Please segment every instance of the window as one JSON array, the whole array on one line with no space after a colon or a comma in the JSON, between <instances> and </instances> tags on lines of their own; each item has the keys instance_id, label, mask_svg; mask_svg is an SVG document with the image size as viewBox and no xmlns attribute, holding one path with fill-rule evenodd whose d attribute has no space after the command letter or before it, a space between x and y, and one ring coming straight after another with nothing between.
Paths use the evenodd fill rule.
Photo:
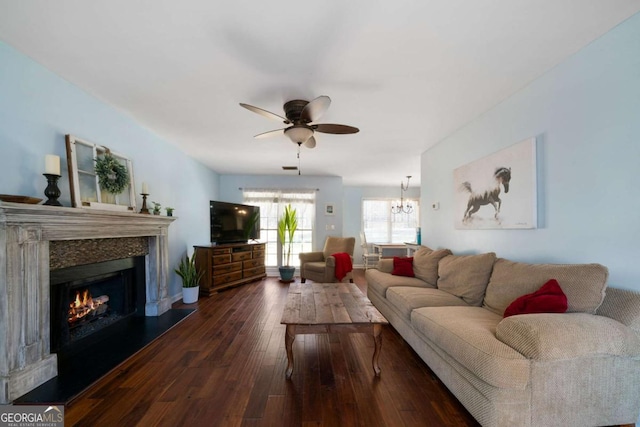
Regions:
<instances>
[{"instance_id":1,"label":"window","mask_svg":"<svg viewBox=\"0 0 640 427\"><path fill-rule=\"evenodd\" d=\"M365 234L367 241L371 243L397 243L412 242L416 241L416 229L419 223L419 199L405 199L402 201L412 205L414 209L412 213L408 214L404 213L396 214L392 214L391 209L392 205L399 204L399 200L387 199L363 199L362 206L362 228Z\"/></svg>"},{"instance_id":2,"label":"window","mask_svg":"<svg viewBox=\"0 0 640 427\"><path fill-rule=\"evenodd\" d=\"M243 193L244 203L260 207L260 241L265 242L266 246L265 262L267 266L276 266L281 265L282 256L280 246L278 242L277 223L284 210L285 206L289 204L297 211L298 227L295 234L292 248L291 261L292 266L299 266L299 259L298 254L302 252L310 252L313 246L312 235L315 213L315 190L285 190L263 189L245 189Z\"/></svg>"}]
</instances>

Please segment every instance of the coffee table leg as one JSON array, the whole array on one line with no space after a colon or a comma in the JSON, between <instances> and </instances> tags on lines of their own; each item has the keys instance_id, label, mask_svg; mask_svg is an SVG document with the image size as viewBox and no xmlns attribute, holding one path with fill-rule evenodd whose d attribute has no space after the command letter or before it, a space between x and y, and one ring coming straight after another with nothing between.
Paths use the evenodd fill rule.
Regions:
<instances>
[{"instance_id":1,"label":"coffee table leg","mask_svg":"<svg viewBox=\"0 0 640 427\"><path fill-rule=\"evenodd\" d=\"M373 333L375 346L372 363L374 372L377 377L379 377L381 371L378 363L382 342L382 324L373 324Z\"/></svg>"},{"instance_id":2,"label":"coffee table leg","mask_svg":"<svg viewBox=\"0 0 640 427\"><path fill-rule=\"evenodd\" d=\"M294 341L295 337L295 325L287 325L286 328L285 342L285 346L287 354L288 363L286 371L286 378L289 379L291 378L293 370L293 356L292 345Z\"/></svg>"}]
</instances>

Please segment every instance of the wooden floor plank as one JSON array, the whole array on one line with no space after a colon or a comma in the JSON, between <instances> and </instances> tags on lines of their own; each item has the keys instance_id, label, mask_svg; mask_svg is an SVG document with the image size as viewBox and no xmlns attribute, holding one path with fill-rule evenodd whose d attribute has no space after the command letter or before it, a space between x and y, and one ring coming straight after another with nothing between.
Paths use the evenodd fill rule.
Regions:
<instances>
[{"instance_id":1,"label":"wooden floor plank","mask_svg":"<svg viewBox=\"0 0 640 427\"><path fill-rule=\"evenodd\" d=\"M286 380L285 326L280 323L289 286L273 277L199 299L196 312L108 374L65 407L65 426L137 425L142 426L335 426L478 426L474 420L413 351L390 326L384 326L382 352L380 358L381 378L374 377L371 364L374 343L370 334L341 334L297 335L293 345L295 365L291 380ZM355 285L366 294L366 284L361 270L354 272ZM308 283L300 290L313 292L313 281Z\"/></svg>"}]
</instances>

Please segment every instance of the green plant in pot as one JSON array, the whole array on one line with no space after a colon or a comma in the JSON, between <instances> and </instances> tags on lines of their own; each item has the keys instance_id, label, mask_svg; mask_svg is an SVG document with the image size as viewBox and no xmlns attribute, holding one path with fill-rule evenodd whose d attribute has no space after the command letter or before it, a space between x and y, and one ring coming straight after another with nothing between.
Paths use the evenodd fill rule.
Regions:
<instances>
[{"instance_id":1,"label":"green plant in pot","mask_svg":"<svg viewBox=\"0 0 640 427\"><path fill-rule=\"evenodd\" d=\"M295 267L290 266L290 261L294 234L297 229L297 214L296 209L293 209L290 204L285 207L284 212L278 222L278 236L279 240L282 245L283 253L285 260L285 264L279 267L281 281L288 282L292 281L295 271Z\"/></svg>"},{"instance_id":2,"label":"green plant in pot","mask_svg":"<svg viewBox=\"0 0 640 427\"><path fill-rule=\"evenodd\" d=\"M184 258L180 262L177 269L173 270L182 278L183 302L186 304L197 302L199 291L199 282L204 272L198 272L195 262L195 252L190 259L187 253Z\"/></svg>"}]
</instances>

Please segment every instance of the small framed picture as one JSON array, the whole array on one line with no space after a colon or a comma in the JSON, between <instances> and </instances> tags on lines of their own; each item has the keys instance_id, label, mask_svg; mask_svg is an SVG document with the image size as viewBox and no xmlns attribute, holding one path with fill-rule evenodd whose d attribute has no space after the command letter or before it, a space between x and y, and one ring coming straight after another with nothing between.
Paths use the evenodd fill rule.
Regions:
<instances>
[{"instance_id":1,"label":"small framed picture","mask_svg":"<svg viewBox=\"0 0 640 427\"><path fill-rule=\"evenodd\" d=\"M325 207L325 215L334 215L335 213L334 205L332 204L326 204Z\"/></svg>"}]
</instances>

